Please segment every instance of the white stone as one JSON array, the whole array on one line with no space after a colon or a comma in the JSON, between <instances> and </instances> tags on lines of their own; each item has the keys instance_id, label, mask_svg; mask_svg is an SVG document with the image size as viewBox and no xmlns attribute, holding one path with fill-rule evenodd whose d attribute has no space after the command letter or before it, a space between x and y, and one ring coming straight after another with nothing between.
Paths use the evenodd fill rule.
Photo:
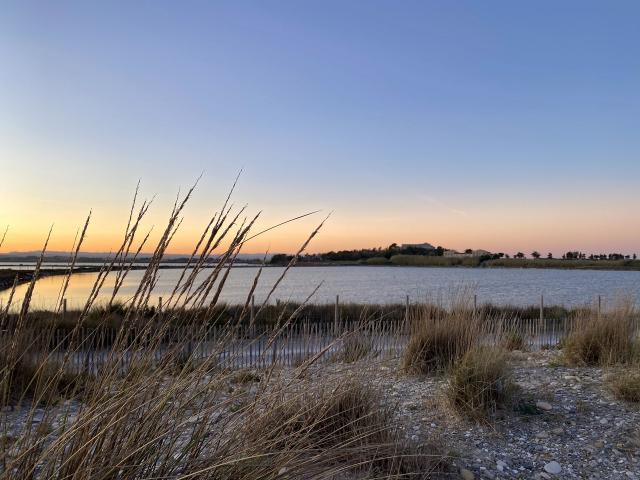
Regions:
<instances>
[{"instance_id":1,"label":"white stone","mask_svg":"<svg viewBox=\"0 0 640 480\"><path fill-rule=\"evenodd\" d=\"M548 473L552 474L556 474L556 475L561 473L562 469L561 465L556 461L551 461L544 466L544 470Z\"/></svg>"},{"instance_id":2,"label":"white stone","mask_svg":"<svg viewBox=\"0 0 640 480\"><path fill-rule=\"evenodd\" d=\"M471 471L464 468L461 468L460 471L460 477L464 480L473 480L475 479L475 475Z\"/></svg>"},{"instance_id":3,"label":"white stone","mask_svg":"<svg viewBox=\"0 0 640 480\"><path fill-rule=\"evenodd\" d=\"M548 402L542 401L537 401L536 403L536 407L540 408L539 409L547 411L552 410L553 407Z\"/></svg>"}]
</instances>

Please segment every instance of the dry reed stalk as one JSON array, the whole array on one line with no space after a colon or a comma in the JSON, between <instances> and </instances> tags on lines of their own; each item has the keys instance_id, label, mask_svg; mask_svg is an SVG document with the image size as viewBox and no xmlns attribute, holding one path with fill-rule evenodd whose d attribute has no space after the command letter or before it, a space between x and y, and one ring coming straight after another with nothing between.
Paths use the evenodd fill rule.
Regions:
<instances>
[{"instance_id":1,"label":"dry reed stalk","mask_svg":"<svg viewBox=\"0 0 640 480\"><path fill-rule=\"evenodd\" d=\"M5 240L9 229L9 225L7 225L5 229L1 238L0 239L0 249L4 243Z\"/></svg>"},{"instance_id":2,"label":"dry reed stalk","mask_svg":"<svg viewBox=\"0 0 640 480\"><path fill-rule=\"evenodd\" d=\"M73 252L70 260L68 269L63 281L63 284L59 293L57 305L56 312L60 312L63 306L65 296L72 273L76 263L77 257L81 247L86 234L87 229L90 222L91 214L91 210L88 215L77 243L74 239L74 245L75 249L72 247Z\"/></svg>"}]
</instances>

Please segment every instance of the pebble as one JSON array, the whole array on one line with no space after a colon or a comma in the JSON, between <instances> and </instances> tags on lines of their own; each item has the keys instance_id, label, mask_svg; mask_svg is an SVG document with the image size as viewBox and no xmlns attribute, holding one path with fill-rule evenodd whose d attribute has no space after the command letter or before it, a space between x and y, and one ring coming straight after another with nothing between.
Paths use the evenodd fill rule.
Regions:
<instances>
[{"instance_id":1,"label":"pebble","mask_svg":"<svg viewBox=\"0 0 640 480\"><path fill-rule=\"evenodd\" d=\"M553 409L552 405L545 401L538 401L537 400L536 405L539 409L546 411L549 411Z\"/></svg>"},{"instance_id":2,"label":"pebble","mask_svg":"<svg viewBox=\"0 0 640 480\"><path fill-rule=\"evenodd\" d=\"M544 470L548 473L553 474L559 474L562 472L562 468L560 464L556 461L551 461L544 466Z\"/></svg>"},{"instance_id":3,"label":"pebble","mask_svg":"<svg viewBox=\"0 0 640 480\"><path fill-rule=\"evenodd\" d=\"M464 480L473 480L476 478L475 477L474 473L467 469L463 468L461 468L460 471L460 478Z\"/></svg>"}]
</instances>

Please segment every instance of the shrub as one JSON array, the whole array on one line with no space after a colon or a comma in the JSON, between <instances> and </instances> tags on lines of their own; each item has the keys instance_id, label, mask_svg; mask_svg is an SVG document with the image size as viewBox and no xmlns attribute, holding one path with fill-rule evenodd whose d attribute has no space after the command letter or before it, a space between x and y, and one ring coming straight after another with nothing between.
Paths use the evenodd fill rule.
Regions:
<instances>
[{"instance_id":1,"label":"shrub","mask_svg":"<svg viewBox=\"0 0 640 480\"><path fill-rule=\"evenodd\" d=\"M3 367L3 374L1 392L6 402L10 404L15 404L25 399L33 400L38 404L46 404L74 397L88 390L94 378L86 372L76 373L66 371L54 362L43 360L39 362L20 359Z\"/></svg>"},{"instance_id":2,"label":"shrub","mask_svg":"<svg viewBox=\"0 0 640 480\"><path fill-rule=\"evenodd\" d=\"M451 314L439 315L434 316L429 314L419 317L414 325L403 359L403 368L407 373L420 374L435 372L441 372L452 366L454 362L461 358L478 342L481 329L477 318L469 312L457 311Z\"/></svg>"},{"instance_id":3,"label":"shrub","mask_svg":"<svg viewBox=\"0 0 640 480\"><path fill-rule=\"evenodd\" d=\"M565 359L569 364L594 365L604 366L632 362L636 353L637 346L634 342L637 326L634 313L632 308L623 306L609 314L593 315L575 321L571 332L566 338L563 351Z\"/></svg>"},{"instance_id":4,"label":"shrub","mask_svg":"<svg viewBox=\"0 0 640 480\"><path fill-rule=\"evenodd\" d=\"M610 380L610 387L617 399L635 403L640 403L640 370L635 370L629 372L619 373L613 376Z\"/></svg>"},{"instance_id":5,"label":"shrub","mask_svg":"<svg viewBox=\"0 0 640 480\"><path fill-rule=\"evenodd\" d=\"M484 418L506 404L510 399L513 393L514 385L511 379L511 373L506 360L505 352L499 349L486 347L480 347L469 351L452 370L446 392L448 400L454 410L463 415L478 419Z\"/></svg>"},{"instance_id":6,"label":"shrub","mask_svg":"<svg viewBox=\"0 0 640 480\"><path fill-rule=\"evenodd\" d=\"M434 445L424 446L422 450L417 450L405 443L391 423L392 411L384 407L376 390L361 382L341 383L337 386L321 385L291 396L291 392L279 402L266 406L258 418L249 418L244 433L252 457L262 457L279 465L294 452L306 452L314 455L317 463L328 462L344 472L351 470L362 470L376 472L384 478L394 475L415 478L428 478L431 473L444 467L443 457ZM296 479L301 473L303 477L313 476L312 465L307 462L301 462L302 470L295 472L295 462L289 461L289 474Z\"/></svg>"}]
</instances>

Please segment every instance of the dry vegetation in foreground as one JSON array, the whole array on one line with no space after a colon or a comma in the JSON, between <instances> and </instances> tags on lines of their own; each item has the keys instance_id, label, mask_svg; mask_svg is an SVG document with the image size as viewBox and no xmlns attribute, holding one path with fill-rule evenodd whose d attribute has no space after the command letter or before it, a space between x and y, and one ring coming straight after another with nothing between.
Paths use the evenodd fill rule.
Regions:
<instances>
[{"instance_id":1,"label":"dry vegetation in foreground","mask_svg":"<svg viewBox=\"0 0 640 480\"><path fill-rule=\"evenodd\" d=\"M197 346L213 323L224 328L230 338L247 320L253 287L248 288L246 303L236 318L219 319L219 297L233 261L249 236L256 217L242 220L242 210L233 214L227 204L208 223L163 312L148 306L157 277L159 264L178 227L183 209L192 192L177 202L136 293L126 305L114 300L147 237L136 240L149 205L146 201L136 211L135 200L121 247L100 273L84 308L68 319L62 340L53 334L57 325L31 322L30 301L43 256L16 314L9 314L10 303L0 315L0 431L4 432L0 444L0 479L70 479L87 480L167 478L229 480L323 478L429 478L447 468L439 448L413 445L397 434L392 409L381 406L375 386L355 381L327 384L304 381L304 373L315 359L305 360L289 380L280 378L274 365L260 375L226 370L217 364L218 354L225 350L224 334L208 358L196 358ZM107 346L106 360L74 374L72 357L83 348L94 346L92 336L79 335L88 322L95 327L117 324L117 333ZM368 342L357 336L346 340L345 360L354 361L368 353ZM109 305L97 309L94 303L110 271L116 279ZM192 329L192 336L175 343L165 343L167 329L177 322ZM272 342L296 316L297 310L274 320ZM202 269L223 240L229 244L215 268ZM73 267L89 224L88 218L68 267ZM12 411L27 412L20 425L9 424ZM272 293L295 261L295 256L273 287ZM68 276L59 297L64 299ZM318 230L302 245L301 253ZM203 283L194 281L199 273Z\"/></svg>"}]
</instances>

